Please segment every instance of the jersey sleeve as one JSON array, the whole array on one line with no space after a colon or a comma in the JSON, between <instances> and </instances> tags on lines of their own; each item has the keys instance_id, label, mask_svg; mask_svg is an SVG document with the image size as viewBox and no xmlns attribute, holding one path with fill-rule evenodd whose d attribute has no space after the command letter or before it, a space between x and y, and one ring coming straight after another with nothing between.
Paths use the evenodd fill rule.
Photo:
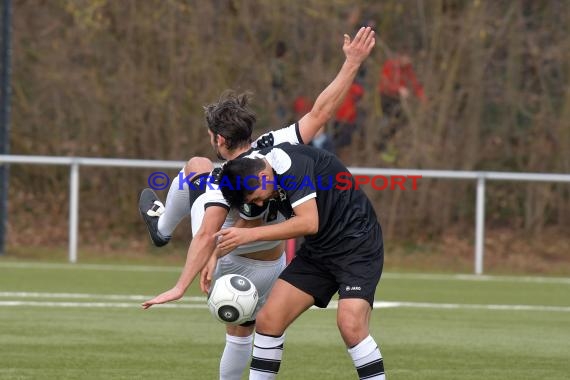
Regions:
<instances>
[{"instance_id":1,"label":"jersey sleeve","mask_svg":"<svg viewBox=\"0 0 570 380\"><path fill-rule=\"evenodd\" d=\"M221 168L217 168L212 171L208 179L209 180L205 187L205 191L204 195L205 197L204 208L207 208L211 206L215 206L222 207L228 210L230 209L229 203L225 199L219 185L219 176L221 172Z\"/></svg>"},{"instance_id":2,"label":"jersey sleeve","mask_svg":"<svg viewBox=\"0 0 570 380\"><path fill-rule=\"evenodd\" d=\"M293 208L311 199L316 198L317 194L317 184L315 176L315 161L303 155L296 155L293 160L287 153L277 148L272 150L272 161L280 163L272 167L278 172L279 185L286 193L290 203Z\"/></svg>"},{"instance_id":3,"label":"jersey sleeve","mask_svg":"<svg viewBox=\"0 0 570 380\"><path fill-rule=\"evenodd\" d=\"M300 134L299 125L297 122L287 127L273 131L268 132L264 134L252 143L252 147L255 149L259 149L271 147L283 143L290 143L294 145L299 144L304 144L304 143Z\"/></svg>"}]
</instances>

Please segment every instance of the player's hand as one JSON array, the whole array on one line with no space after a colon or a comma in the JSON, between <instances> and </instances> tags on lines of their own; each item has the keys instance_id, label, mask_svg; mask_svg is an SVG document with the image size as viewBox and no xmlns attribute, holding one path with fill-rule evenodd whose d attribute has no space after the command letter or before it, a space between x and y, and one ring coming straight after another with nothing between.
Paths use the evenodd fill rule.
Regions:
<instances>
[{"instance_id":1,"label":"player's hand","mask_svg":"<svg viewBox=\"0 0 570 380\"><path fill-rule=\"evenodd\" d=\"M343 48L347 61L360 65L369 55L375 44L375 32L369 27L361 27L351 42L350 35L345 34Z\"/></svg>"},{"instance_id":2,"label":"player's hand","mask_svg":"<svg viewBox=\"0 0 570 380\"><path fill-rule=\"evenodd\" d=\"M211 286L212 279L217 263L217 256L216 251L210 258L207 264L202 270L200 274L200 288L203 293L208 294Z\"/></svg>"},{"instance_id":3,"label":"player's hand","mask_svg":"<svg viewBox=\"0 0 570 380\"><path fill-rule=\"evenodd\" d=\"M173 301L182 298L184 291L175 287L145 302L141 304L143 309L147 309L156 304L161 304Z\"/></svg>"},{"instance_id":4,"label":"player's hand","mask_svg":"<svg viewBox=\"0 0 570 380\"><path fill-rule=\"evenodd\" d=\"M217 239L217 246L223 254L227 254L239 246L253 241L252 238L251 229L247 228L242 228L230 227L232 228L223 229L214 235Z\"/></svg>"}]
</instances>

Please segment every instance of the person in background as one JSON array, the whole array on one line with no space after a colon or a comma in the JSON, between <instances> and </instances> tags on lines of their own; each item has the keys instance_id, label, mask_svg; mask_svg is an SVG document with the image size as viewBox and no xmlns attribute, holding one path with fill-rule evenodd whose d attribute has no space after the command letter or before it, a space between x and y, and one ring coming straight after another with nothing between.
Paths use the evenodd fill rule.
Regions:
<instances>
[{"instance_id":1,"label":"person in background","mask_svg":"<svg viewBox=\"0 0 570 380\"><path fill-rule=\"evenodd\" d=\"M408 100L412 94L421 101L425 101L424 89L419 81L413 68L410 56L406 53L398 53L392 58L385 61L381 69L380 78L378 86L378 90L380 94L384 122L382 127L380 144L379 146L380 150L386 150L386 145L406 122L405 114L402 103Z\"/></svg>"},{"instance_id":2,"label":"person in background","mask_svg":"<svg viewBox=\"0 0 570 380\"><path fill-rule=\"evenodd\" d=\"M333 135L333 142L337 155L343 163L350 164L350 146L352 142L352 135L360 127L357 125L358 117L358 111L357 104L364 94L364 89L362 85L356 82L353 82L343 102L336 113L333 125L334 132Z\"/></svg>"},{"instance_id":3,"label":"person in background","mask_svg":"<svg viewBox=\"0 0 570 380\"><path fill-rule=\"evenodd\" d=\"M335 148L332 139L326 131L324 126L318 130L313 139L308 145L331 152L331 153L335 154ZM309 111L312 107L312 101L308 98L304 96L300 95L295 98L293 105L293 111L296 119L301 117Z\"/></svg>"},{"instance_id":4,"label":"person in background","mask_svg":"<svg viewBox=\"0 0 570 380\"><path fill-rule=\"evenodd\" d=\"M286 85L285 81L286 73L286 64L285 59L287 52L287 46L285 42L281 40L277 42L275 49L275 55L271 61L270 65L271 77L271 85L273 100L275 104L275 116L277 125L283 124L287 118L286 95Z\"/></svg>"}]
</instances>

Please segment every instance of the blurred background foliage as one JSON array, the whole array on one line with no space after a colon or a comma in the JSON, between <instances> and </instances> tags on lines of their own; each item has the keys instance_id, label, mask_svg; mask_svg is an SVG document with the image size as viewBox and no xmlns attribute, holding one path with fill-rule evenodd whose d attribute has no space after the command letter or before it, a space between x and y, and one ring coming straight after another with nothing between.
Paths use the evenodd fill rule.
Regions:
<instances>
[{"instance_id":1,"label":"blurred background foliage","mask_svg":"<svg viewBox=\"0 0 570 380\"><path fill-rule=\"evenodd\" d=\"M11 149L12 154L109 157L184 160L200 154L213 158L204 122L202 106L216 100L225 88L252 91L258 119L256 134L280 127L293 117L289 106L298 95L314 99L335 75L344 59L341 48L343 32L351 34L363 23L376 25L377 46L365 64L364 95L360 102L362 131L350 147L353 166L570 173L570 4L564 0L537 1L419 0L348 1L344 0L256 1L224 0L202 1L167 0L13 0L13 91ZM489 183L487 187L488 252L509 252L514 249L568 255L570 228L570 197L568 184ZM418 191L370 191L389 241L405 241L414 246L440 241L452 251L464 249L470 256L474 218L474 184L470 182L421 179ZM137 196L151 170L82 168L80 223L82 244L103 245L126 239L145 248L149 241L136 210ZM38 166L13 166L10 187L9 243L40 245L63 244L67 240L68 169ZM377 149L383 117L377 87L381 64L398 51L407 51L426 93L426 103L406 101L407 125L398 132L391 143L398 155L387 163ZM272 95L272 65L279 40L286 43L281 100ZM286 116L275 111L285 98ZM188 236L188 228L181 228L180 236Z\"/></svg>"}]
</instances>

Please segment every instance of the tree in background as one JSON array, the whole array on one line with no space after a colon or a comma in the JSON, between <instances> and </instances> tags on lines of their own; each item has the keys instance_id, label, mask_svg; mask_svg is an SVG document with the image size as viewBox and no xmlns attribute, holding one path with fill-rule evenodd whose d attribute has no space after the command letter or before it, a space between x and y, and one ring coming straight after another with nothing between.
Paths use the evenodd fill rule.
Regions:
<instances>
[{"instance_id":1,"label":"tree in background","mask_svg":"<svg viewBox=\"0 0 570 380\"><path fill-rule=\"evenodd\" d=\"M429 106L411 103L407 125L392 140L399 153L394 167L414 168L551 172L570 173L570 93L567 89L570 75L570 5L565 0L537 1L389 0L383 1L308 0L303 2L233 1L194 2L179 0L159 1L63 0L44 2L14 0L13 68L11 153L168 159L210 154L201 108L225 89L250 90L255 94L260 127L274 129L275 104L273 100L271 63L279 40L287 44L287 69L282 79L288 84L291 96L301 93L312 98L339 66L338 44L332 44L329 36L351 31L347 16L357 8L353 22L376 23L379 47L369 63L362 84L367 94L362 99L364 139L362 145L351 145L355 166L385 166L375 143L382 116L380 97L374 90L382 63L389 57L391 46L408 46L415 70L424 87ZM456 228L460 236L471 230L473 215L473 184L428 180L413 195L388 192L372 194L388 235L437 237ZM12 173L10 203L11 242L62 243L66 241L67 168L22 167ZM137 184L145 184L148 171L93 169L82 173L81 214L82 242L96 242L109 231L132 233L132 225L139 225L135 211ZM570 224L570 196L566 186L549 184L499 184L489 187L489 227L542 231L546 226L563 230ZM61 215L60 225L43 215Z\"/></svg>"}]
</instances>

